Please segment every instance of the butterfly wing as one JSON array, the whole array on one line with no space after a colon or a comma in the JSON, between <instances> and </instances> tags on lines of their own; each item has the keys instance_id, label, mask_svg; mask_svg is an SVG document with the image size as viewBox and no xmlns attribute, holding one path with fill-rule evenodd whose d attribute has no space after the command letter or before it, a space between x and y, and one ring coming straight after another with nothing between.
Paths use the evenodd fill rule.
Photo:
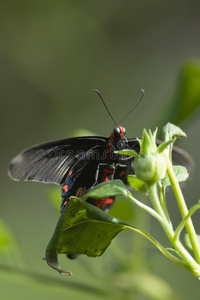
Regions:
<instances>
[{"instance_id":1,"label":"butterfly wing","mask_svg":"<svg viewBox=\"0 0 200 300\"><path fill-rule=\"evenodd\" d=\"M11 162L9 168L9 175L12 179L19 180L22 178L25 180L36 181L47 183L52 183L59 184L63 183L66 177L67 173L70 169L80 158L80 157L90 149L91 149L91 159L93 154L97 153L102 153L106 149L106 145L107 139L103 137L90 136L88 137L81 137L66 139L50 142L35 146L31 148L24 151L16 156Z\"/></svg>"},{"instance_id":2,"label":"butterfly wing","mask_svg":"<svg viewBox=\"0 0 200 300\"><path fill-rule=\"evenodd\" d=\"M61 213L68 202L70 197L70 196L74 195L75 196L80 197L94 184L96 171L98 164L98 160L92 160L91 157L92 157L94 152L97 148L95 145L94 147L85 152L71 167L69 171L67 172L64 185L63 185L61 193L62 200L61 207ZM99 153L101 152L100 150Z\"/></svg>"},{"instance_id":3,"label":"butterfly wing","mask_svg":"<svg viewBox=\"0 0 200 300\"><path fill-rule=\"evenodd\" d=\"M9 173L10 177L16 180L20 180L22 178L25 180L59 184L63 183L70 169L79 159L82 154L87 152L89 149L93 149L94 156L93 161L100 162L100 156L106 148L108 138L93 136L87 137L80 137L55 141L41 144L24 151L16 156L11 162L9 168ZM174 146L172 155L174 164L180 164L185 166L190 171L193 167L192 159L186 152ZM129 173L134 173L133 164L133 159L128 159L122 160L122 164L126 167L122 170L127 172L125 175ZM140 148L137 139L128 139L128 147L138 152ZM115 177L116 178L120 178L125 181L124 176L119 175L120 168ZM98 154L98 157L95 155Z\"/></svg>"}]
</instances>

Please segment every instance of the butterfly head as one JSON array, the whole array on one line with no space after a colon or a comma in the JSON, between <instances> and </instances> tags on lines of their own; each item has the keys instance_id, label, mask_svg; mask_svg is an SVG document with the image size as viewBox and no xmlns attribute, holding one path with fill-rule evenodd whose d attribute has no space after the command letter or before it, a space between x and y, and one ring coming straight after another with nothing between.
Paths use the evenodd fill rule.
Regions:
<instances>
[{"instance_id":1,"label":"butterfly head","mask_svg":"<svg viewBox=\"0 0 200 300\"><path fill-rule=\"evenodd\" d=\"M116 145L120 143L121 147L119 148L123 148L125 147L121 144L126 144L127 140L125 136L126 131L124 127L120 126L116 126L111 134L110 139L110 141L113 145L115 149L116 147ZM118 145L117 148L119 147Z\"/></svg>"},{"instance_id":2,"label":"butterfly head","mask_svg":"<svg viewBox=\"0 0 200 300\"><path fill-rule=\"evenodd\" d=\"M117 138L118 137L119 138L123 138L126 132L126 129L125 128L121 126L118 126L114 128L113 133L114 137Z\"/></svg>"}]
</instances>

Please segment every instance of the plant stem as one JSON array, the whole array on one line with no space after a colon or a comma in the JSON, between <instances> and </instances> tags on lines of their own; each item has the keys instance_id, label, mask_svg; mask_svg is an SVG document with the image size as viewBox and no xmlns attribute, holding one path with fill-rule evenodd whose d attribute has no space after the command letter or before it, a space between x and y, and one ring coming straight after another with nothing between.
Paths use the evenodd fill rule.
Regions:
<instances>
[{"instance_id":1,"label":"plant stem","mask_svg":"<svg viewBox=\"0 0 200 300\"><path fill-rule=\"evenodd\" d=\"M155 218L161 223L162 223L162 219L161 217L155 210L148 206L144 204L138 200L129 192L128 193L128 198L133 201L136 205L142 208L150 214Z\"/></svg>"},{"instance_id":2,"label":"plant stem","mask_svg":"<svg viewBox=\"0 0 200 300\"><path fill-rule=\"evenodd\" d=\"M159 190L159 196L161 205L164 212L168 221L169 222L171 223L170 217L168 212L166 203L165 198L164 190L163 190L162 186L158 186Z\"/></svg>"},{"instance_id":3,"label":"plant stem","mask_svg":"<svg viewBox=\"0 0 200 300\"><path fill-rule=\"evenodd\" d=\"M175 263L184 267L189 270L190 270L190 265L185 261L178 258L174 256L169 252L160 244L149 234L144 231L132 226L128 226L126 227L132 230L137 232L142 235L146 238L155 246L156 246L159 251L169 259ZM194 275L197 276L197 274Z\"/></svg>"},{"instance_id":4,"label":"plant stem","mask_svg":"<svg viewBox=\"0 0 200 300\"><path fill-rule=\"evenodd\" d=\"M176 229L174 237L175 242L177 240L178 240L182 230L184 227L189 217L190 218L199 208L200 210L200 203L199 203L195 205L190 209L190 211L188 213L182 220Z\"/></svg>"},{"instance_id":5,"label":"plant stem","mask_svg":"<svg viewBox=\"0 0 200 300\"><path fill-rule=\"evenodd\" d=\"M160 222L163 228L167 235L170 239L173 237L174 233L171 222L169 222L167 216L166 216L164 211L161 205L160 200L158 196L157 189L157 183L152 183L154 184L149 184L148 189L149 196L151 200L153 206L155 210L160 216L162 218L162 222Z\"/></svg>"},{"instance_id":6,"label":"plant stem","mask_svg":"<svg viewBox=\"0 0 200 300\"><path fill-rule=\"evenodd\" d=\"M169 158L167 154L165 154L165 156L167 163L167 173L173 190L182 216L184 219L188 213L188 209L185 202L184 198L177 179L174 172L173 167ZM189 217L185 225L193 250L197 263L200 264L200 248L196 233L191 219Z\"/></svg>"},{"instance_id":7,"label":"plant stem","mask_svg":"<svg viewBox=\"0 0 200 300\"><path fill-rule=\"evenodd\" d=\"M173 230L171 222L169 222L166 215L162 208L159 197L158 196L157 189L157 185L153 183L154 184L149 184L148 189L152 204L157 213L161 216L162 220L161 224L167 236L179 255L180 255L187 265L190 270L195 276L200 277L200 267L198 264L182 244L179 239L174 239L175 234L174 230Z\"/></svg>"},{"instance_id":8,"label":"plant stem","mask_svg":"<svg viewBox=\"0 0 200 300\"><path fill-rule=\"evenodd\" d=\"M185 248L180 241L181 240L176 240L176 242L173 238L171 241L177 251L177 252L187 264L189 269L192 273L195 276L199 278L200 278L200 266L194 259L190 254Z\"/></svg>"}]
</instances>

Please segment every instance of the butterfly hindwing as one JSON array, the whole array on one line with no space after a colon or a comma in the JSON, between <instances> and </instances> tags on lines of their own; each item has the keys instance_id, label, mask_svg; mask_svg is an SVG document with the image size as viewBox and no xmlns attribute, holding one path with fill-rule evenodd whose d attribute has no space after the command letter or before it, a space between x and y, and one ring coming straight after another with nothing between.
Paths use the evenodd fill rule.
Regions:
<instances>
[{"instance_id":1,"label":"butterfly hindwing","mask_svg":"<svg viewBox=\"0 0 200 300\"><path fill-rule=\"evenodd\" d=\"M61 213L69 200L69 197L73 195L80 197L83 195L77 194L81 187L85 192L88 188L90 188L93 182L94 182L96 166L92 165L91 155L93 154L93 150L97 147L93 147L93 148L82 154L76 162L69 170L67 173L61 192L62 201L61 204ZM96 161L93 162L97 165Z\"/></svg>"}]
</instances>

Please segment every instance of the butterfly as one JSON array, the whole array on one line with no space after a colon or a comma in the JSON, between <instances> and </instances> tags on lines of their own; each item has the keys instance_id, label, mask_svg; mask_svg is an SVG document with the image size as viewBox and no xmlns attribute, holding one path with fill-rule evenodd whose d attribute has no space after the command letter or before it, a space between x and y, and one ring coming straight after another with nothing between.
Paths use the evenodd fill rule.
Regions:
<instances>
[{"instance_id":1,"label":"butterfly","mask_svg":"<svg viewBox=\"0 0 200 300\"><path fill-rule=\"evenodd\" d=\"M121 178L125 183L127 174L134 173L133 164L133 159L123 155L118 155L113 151L129 148L139 152L139 144L136 138L132 139L126 139L125 134L125 128L121 126L115 127L109 138L97 136L78 137L54 141L35 146L20 153L11 162L9 168L9 174L12 179L17 180L21 179L48 183L61 184L63 185L61 193L62 200L61 207L61 213L72 195L81 196L89 189L102 182ZM106 199L90 199L87 201L103 210L109 210L114 202L114 198L108 198Z\"/></svg>"},{"instance_id":2,"label":"butterfly","mask_svg":"<svg viewBox=\"0 0 200 300\"><path fill-rule=\"evenodd\" d=\"M20 153L13 158L9 166L9 176L13 179L18 181L23 178L26 181L34 181L62 185L61 196L61 213L70 200L70 196L74 196L81 197L90 189L102 182L109 181L116 179L120 179L126 184L128 174L134 174L134 158L128 156L114 153L115 151L125 149L132 149L139 153L140 147L137 138L127 139L125 136L126 131L124 127L120 126L116 126L109 137L93 136L76 137L49 142L34 146ZM110 210L116 198L112 196L104 199L95 199L91 198L87 199L88 202L105 211ZM175 146L172 155L176 164L190 165L190 156L184 151Z\"/></svg>"},{"instance_id":3,"label":"butterfly","mask_svg":"<svg viewBox=\"0 0 200 300\"><path fill-rule=\"evenodd\" d=\"M61 211L62 211L72 195L82 196L86 191L99 183L106 181L110 181L114 179L120 179L125 183L128 174L134 174L133 158L123 155L116 154L115 151L125 149L132 149L139 153L140 147L137 138L127 139L125 136L125 128L121 126L115 127L109 138L98 136L88 136L65 139L49 142L35 146L20 153L12 160L9 166L9 174L11 178L18 181L23 178L26 181L34 181L46 183L63 184L61 194L62 198ZM186 152L174 146L173 155L173 159L177 164L190 165L190 157ZM110 207L113 203L111 198L101 202L100 200L90 199L91 203L104 210Z\"/></svg>"}]
</instances>

